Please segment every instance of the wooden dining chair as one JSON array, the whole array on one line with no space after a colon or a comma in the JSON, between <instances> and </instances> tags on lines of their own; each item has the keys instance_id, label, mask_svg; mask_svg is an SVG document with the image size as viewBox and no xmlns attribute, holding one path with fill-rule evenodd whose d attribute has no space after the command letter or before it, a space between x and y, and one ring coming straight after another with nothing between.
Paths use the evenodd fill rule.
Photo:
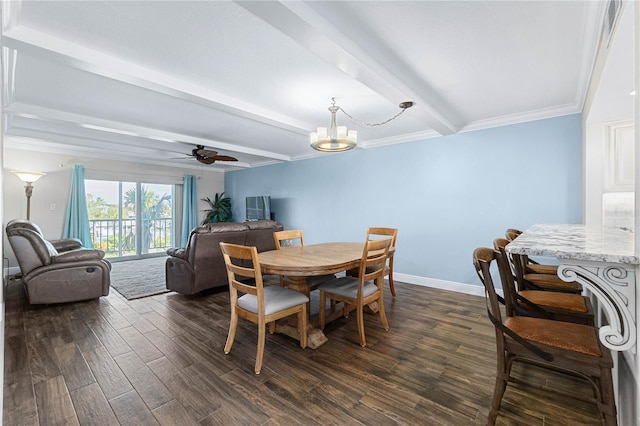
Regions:
<instances>
[{"instance_id":1,"label":"wooden dining chair","mask_svg":"<svg viewBox=\"0 0 640 426\"><path fill-rule=\"evenodd\" d=\"M388 276L388 280L391 293L394 298L396 297L393 275L393 270L395 249L398 231L398 228L374 227L369 227L367 230L366 239L370 240L378 238L391 238L391 245L387 263L385 267L385 276ZM347 271L347 274L353 276L358 276L358 268Z\"/></svg>"},{"instance_id":2,"label":"wooden dining chair","mask_svg":"<svg viewBox=\"0 0 640 426\"><path fill-rule=\"evenodd\" d=\"M378 310L382 324L386 331L389 327L384 308L383 294L384 280L384 271L391 246L392 238L387 239L369 240L365 241L362 257L360 264L358 277L346 276L337 278L319 286L320 294L320 306L326 306L326 298L345 304L344 311L346 318L351 310L355 309L357 313L357 322L361 347L366 347L366 341L364 329L364 306L378 301ZM321 308L319 318L320 328L324 330L325 320L325 310Z\"/></svg>"},{"instance_id":3,"label":"wooden dining chair","mask_svg":"<svg viewBox=\"0 0 640 426\"><path fill-rule=\"evenodd\" d=\"M503 316L491 274L492 264L496 258L496 250L489 248L477 248L473 254L473 264L484 287L487 300L487 314L494 325L497 349L497 366L494 392L487 423L493 426L500 411L502 399L509 382L520 383L519 389L526 391L530 388L539 389L547 393L556 392L551 388L537 385L511 375L511 370L514 362L521 362L585 379L594 391L594 397L585 400L596 405L602 421L606 425L617 425L612 375L613 362L610 350L602 345L598 337L597 329L591 326L538 318L519 316ZM577 398L577 394L573 393L566 396ZM502 411L503 416L509 414Z\"/></svg>"},{"instance_id":4,"label":"wooden dining chair","mask_svg":"<svg viewBox=\"0 0 640 426\"><path fill-rule=\"evenodd\" d=\"M542 264L526 256L526 266L527 272L534 273L548 274L557 275L558 265L548 264ZM510 242L522 234L522 231L512 228L510 228L505 231L505 235L506 239Z\"/></svg>"},{"instance_id":5,"label":"wooden dining chair","mask_svg":"<svg viewBox=\"0 0 640 426\"><path fill-rule=\"evenodd\" d=\"M529 262L528 256L509 252L508 257L511 263L518 289L518 291L529 290L534 290L551 291L564 293L581 294L583 289L579 283L575 282L567 282L563 280L556 274L535 273L531 273L527 271L526 267ZM498 238L494 240L494 248L505 251L509 241L503 238Z\"/></svg>"},{"instance_id":6,"label":"wooden dining chair","mask_svg":"<svg viewBox=\"0 0 640 426\"><path fill-rule=\"evenodd\" d=\"M228 336L224 349L225 354L230 353L235 337L239 318L243 318L258 324L258 338L255 373L260 374L263 360L267 323L271 334L275 331L275 321L296 314L301 349L307 347L307 322L308 314L307 309L308 297L299 292L277 286L264 286L256 247L239 245L221 242L220 246L223 254L228 276L231 307L231 317ZM245 266L248 262L252 266ZM246 279L241 282L239 278Z\"/></svg>"},{"instance_id":7,"label":"wooden dining chair","mask_svg":"<svg viewBox=\"0 0 640 426\"><path fill-rule=\"evenodd\" d=\"M496 259L503 291L504 299L509 299L510 303L503 302L506 306L508 316L527 316L550 319L594 326L594 313L592 304L589 298L575 294L534 290L517 290L513 273L507 253L502 245L494 241L494 248L497 252Z\"/></svg>"}]
</instances>

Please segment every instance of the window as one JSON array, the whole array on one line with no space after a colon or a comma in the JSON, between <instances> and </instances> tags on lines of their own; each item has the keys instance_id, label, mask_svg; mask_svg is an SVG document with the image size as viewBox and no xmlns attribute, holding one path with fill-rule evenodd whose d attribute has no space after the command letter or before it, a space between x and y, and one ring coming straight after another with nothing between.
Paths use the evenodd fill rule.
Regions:
<instances>
[{"instance_id":1,"label":"window","mask_svg":"<svg viewBox=\"0 0 640 426\"><path fill-rule=\"evenodd\" d=\"M108 257L142 256L164 252L173 245L174 225L174 208L173 203L175 190L173 185L132 182L124 182L93 180L85 180L86 195L90 229L94 246L104 251Z\"/></svg>"}]
</instances>

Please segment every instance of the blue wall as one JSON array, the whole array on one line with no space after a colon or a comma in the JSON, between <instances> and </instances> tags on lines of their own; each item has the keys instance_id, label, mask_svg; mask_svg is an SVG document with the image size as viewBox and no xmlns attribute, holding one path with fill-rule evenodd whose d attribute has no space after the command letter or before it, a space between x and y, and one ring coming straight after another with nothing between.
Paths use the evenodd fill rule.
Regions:
<instances>
[{"instance_id":1,"label":"blue wall","mask_svg":"<svg viewBox=\"0 0 640 426\"><path fill-rule=\"evenodd\" d=\"M371 149L361 149L312 159L225 173L225 193L232 199L234 218L240 221L244 218L245 196L270 194L276 219L288 229L304 229L306 244L334 241L363 241L368 226L398 227L399 231L395 261L395 272L429 278L480 285L471 262L472 251L479 246L491 246L494 238L503 237L506 228L526 228L535 223L582 223L582 135L580 114Z\"/></svg>"}]
</instances>

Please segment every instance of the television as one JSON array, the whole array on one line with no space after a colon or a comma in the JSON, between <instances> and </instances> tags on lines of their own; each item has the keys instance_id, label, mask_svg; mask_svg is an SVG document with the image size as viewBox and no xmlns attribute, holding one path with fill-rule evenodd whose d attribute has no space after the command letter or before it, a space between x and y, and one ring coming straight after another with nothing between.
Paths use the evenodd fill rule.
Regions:
<instances>
[{"instance_id":1,"label":"television","mask_svg":"<svg viewBox=\"0 0 640 426\"><path fill-rule=\"evenodd\" d=\"M246 199L246 220L249 221L253 220L270 219L271 217L271 213L270 196L247 196Z\"/></svg>"}]
</instances>

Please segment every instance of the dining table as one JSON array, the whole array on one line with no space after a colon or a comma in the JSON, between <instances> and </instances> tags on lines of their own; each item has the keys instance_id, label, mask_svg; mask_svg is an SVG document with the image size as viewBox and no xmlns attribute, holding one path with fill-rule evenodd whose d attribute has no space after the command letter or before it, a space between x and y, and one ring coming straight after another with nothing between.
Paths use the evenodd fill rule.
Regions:
<instances>
[{"instance_id":1,"label":"dining table","mask_svg":"<svg viewBox=\"0 0 640 426\"><path fill-rule=\"evenodd\" d=\"M277 250L266 251L259 253L259 257L262 273L287 276L287 287L310 296L310 291L307 285L307 277L339 273L358 267L362 257L365 242L330 242L318 244L299 246L287 246ZM308 347L315 349L329 341L322 330L317 327L317 321L310 320L308 327ZM275 325L277 332L299 339L298 330L292 323L279 323ZM327 319L332 320L342 315L342 311L333 307ZM376 310L378 306L370 306L371 310ZM311 310L309 312L311 318Z\"/></svg>"}]
</instances>

